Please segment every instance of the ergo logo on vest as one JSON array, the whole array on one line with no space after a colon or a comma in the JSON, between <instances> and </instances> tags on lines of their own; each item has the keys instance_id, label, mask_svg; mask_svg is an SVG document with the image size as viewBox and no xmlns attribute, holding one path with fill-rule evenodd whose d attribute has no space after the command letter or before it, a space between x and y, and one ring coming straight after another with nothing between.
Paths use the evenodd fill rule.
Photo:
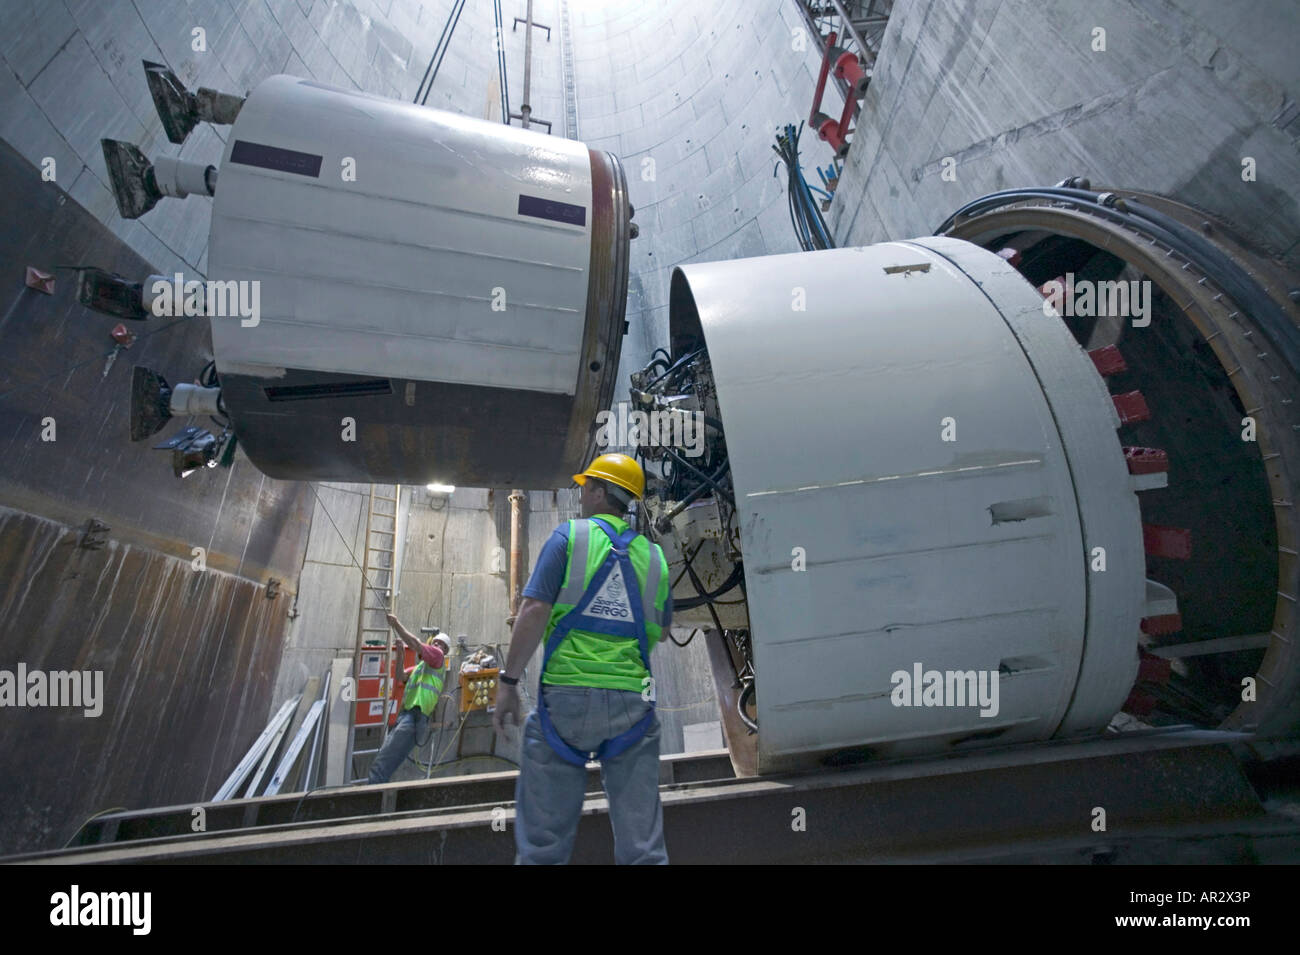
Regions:
<instances>
[{"instance_id":1,"label":"ergo logo on vest","mask_svg":"<svg viewBox=\"0 0 1300 955\"><path fill-rule=\"evenodd\" d=\"M628 594L623 582L621 568L615 567L583 611L586 616L619 621L632 620L632 609L628 599Z\"/></svg>"}]
</instances>

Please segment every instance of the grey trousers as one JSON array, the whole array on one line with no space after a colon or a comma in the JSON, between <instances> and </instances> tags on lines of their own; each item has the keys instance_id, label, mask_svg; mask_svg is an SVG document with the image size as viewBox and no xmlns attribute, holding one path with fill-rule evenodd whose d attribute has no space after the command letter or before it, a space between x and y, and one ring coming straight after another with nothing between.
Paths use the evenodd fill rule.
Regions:
<instances>
[{"instance_id":1,"label":"grey trousers","mask_svg":"<svg viewBox=\"0 0 1300 955\"><path fill-rule=\"evenodd\" d=\"M373 761L368 774L368 783L386 783L408 755L428 726L429 718L418 707L403 711Z\"/></svg>"},{"instance_id":2,"label":"grey trousers","mask_svg":"<svg viewBox=\"0 0 1300 955\"><path fill-rule=\"evenodd\" d=\"M564 761L545 739L535 709L525 723L516 793L515 832L518 864L563 864L569 861L576 835L585 790L586 770ZM643 738L619 756L601 762L601 778L608 800L615 845L615 861L619 864L667 864L658 786L660 726L656 717ZM650 706L637 692L584 687L544 686L548 711L559 735L579 750L594 751L606 740L621 734L642 718Z\"/></svg>"}]
</instances>

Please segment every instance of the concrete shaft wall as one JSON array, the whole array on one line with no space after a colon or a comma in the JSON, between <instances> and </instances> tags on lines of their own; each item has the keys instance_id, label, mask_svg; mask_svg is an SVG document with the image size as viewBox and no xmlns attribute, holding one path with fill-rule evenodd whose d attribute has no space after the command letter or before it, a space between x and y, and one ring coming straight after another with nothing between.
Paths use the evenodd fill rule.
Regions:
<instances>
[{"instance_id":1,"label":"concrete shaft wall","mask_svg":"<svg viewBox=\"0 0 1300 955\"><path fill-rule=\"evenodd\" d=\"M579 134L589 145L616 153L624 162L641 235L633 242L628 308L631 331L625 342L618 397L626 399L627 373L645 365L653 349L667 343L667 305L672 268L679 264L795 251L799 248L788 215L783 167L773 176L778 161L773 149L777 127L808 116L821 57L793 0L728 0L707 4L677 1L660 3L573 3ZM830 149L808 133L803 154L806 173L815 180L813 165L830 162ZM843 103L833 91L826 96L837 114Z\"/></svg>"},{"instance_id":2,"label":"concrete shaft wall","mask_svg":"<svg viewBox=\"0 0 1300 955\"><path fill-rule=\"evenodd\" d=\"M310 518L309 487L268 479L244 460L179 481L172 474L169 453L152 450L159 439L129 443L127 415L132 364L169 368L183 361L196 372L211 348L206 324L184 320L133 329L139 340L119 355L109 334L117 320L80 307L72 273L59 271L49 296L23 285L24 268L83 263L135 275L149 266L57 188L41 183L38 169L0 142L0 275L5 276L0 313L0 602L0 853L61 846L87 816L107 808L203 800L214 792L264 725ZM26 706L14 697L12 682L23 666L29 671L86 673L102 683L95 715L67 705Z\"/></svg>"},{"instance_id":3,"label":"concrete shaft wall","mask_svg":"<svg viewBox=\"0 0 1300 955\"><path fill-rule=\"evenodd\" d=\"M900 0L895 4L829 221L840 245L858 245L931 233L954 210L973 198L1005 188L1053 184L1071 175L1089 176L1094 186L1128 187L1164 193L1221 214L1294 263L1300 262L1300 63L1293 50L1300 28L1300 7L1284 0L1250 0L1229 4L1208 0L1101 0L1088 4L1059 0L1030 3ZM1254 159L1254 181L1243 181L1243 159Z\"/></svg>"}]
</instances>

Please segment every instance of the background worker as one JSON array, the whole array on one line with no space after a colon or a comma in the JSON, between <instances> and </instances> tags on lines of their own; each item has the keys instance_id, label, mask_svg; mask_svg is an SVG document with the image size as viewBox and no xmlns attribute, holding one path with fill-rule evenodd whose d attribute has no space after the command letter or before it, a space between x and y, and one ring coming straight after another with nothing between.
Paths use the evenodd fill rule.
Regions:
<instances>
[{"instance_id":1,"label":"background worker","mask_svg":"<svg viewBox=\"0 0 1300 955\"><path fill-rule=\"evenodd\" d=\"M546 542L522 596L505 668L500 675L495 716L498 732L522 713L517 682L541 639L546 639L537 705L524 726L516 794L517 861L523 864L564 863L570 858L583 802L588 758L599 759L619 863L667 864L659 790L659 724L654 711L654 688L649 666L650 649L667 634L672 617L668 568L660 547L630 529L625 517L630 501L644 493L644 474L635 460L619 453L597 457L575 480L582 487L580 519L562 524Z\"/></svg>"},{"instance_id":2,"label":"background worker","mask_svg":"<svg viewBox=\"0 0 1300 955\"><path fill-rule=\"evenodd\" d=\"M417 652L418 662L414 667L399 671L398 681L406 683L398 719L372 763L368 776L368 783L386 783L426 730L443 687L450 650L450 640L441 633L432 634L425 643L420 643L392 613L386 615L387 621L404 644Z\"/></svg>"}]
</instances>

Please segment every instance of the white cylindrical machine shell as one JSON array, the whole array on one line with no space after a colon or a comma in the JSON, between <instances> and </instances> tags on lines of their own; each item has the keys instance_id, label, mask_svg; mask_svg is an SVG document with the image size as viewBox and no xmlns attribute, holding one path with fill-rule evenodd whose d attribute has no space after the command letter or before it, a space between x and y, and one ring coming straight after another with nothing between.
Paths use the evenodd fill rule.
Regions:
<instances>
[{"instance_id":1,"label":"white cylindrical machine shell","mask_svg":"<svg viewBox=\"0 0 1300 955\"><path fill-rule=\"evenodd\" d=\"M183 198L189 195L210 195L209 178L210 167L200 163L189 162L173 157L158 157L153 162L154 181L164 195L177 198Z\"/></svg>"},{"instance_id":2,"label":"white cylindrical machine shell","mask_svg":"<svg viewBox=\"0 0 1300 955\"><path fill-rule=\"evenodd\" d=\"M716 384L739 513L757 691L759 772L781 771L833 753L883 756L940 751L968 743L1015 742L1100 729L1120 708L1134 681L1146 573L1139 510L1115 429L1119 421L1100 375L1057 317L1045 315L1041 296L1001 258L960 240L931 238L869 247L684 266L674 273L671 313L675 355L703 335ZM957 679L940 706L899 689L919 672L983 673L998 686L997 707L955 704ZM1106 548L1105 572L1090 569L1096 547Z\"/></svg>"},{"instance_id":3,"label":"white cylindrical machine shell","mask_svg":"<svg viewBox=\"0 0 1300 955\"><path fill-rule=\"evenodd\" d=\"M579 433L564 464L545 468L547 475L576 467L615 361L626 286L627 203L617 160L569 140L292 78L276 75L251 92L231 129L213 209L208 273L217 280L260 283L259 314L211 318L216 362L242 444L272 476L321 476L501 484L531 476L472 448L474 429L499 447L510 408L550 409L531 425L553 443L566 445L573 425ZM385 428L360 438L361 450L332 470L307 449L280 455L261 428L295 428L327 407L319 416L337 433L339 412ZM385 395L394 399L379 416L369 414ZM466 420L477 403L481 419Z\"/></svg>"}]
</instances>

